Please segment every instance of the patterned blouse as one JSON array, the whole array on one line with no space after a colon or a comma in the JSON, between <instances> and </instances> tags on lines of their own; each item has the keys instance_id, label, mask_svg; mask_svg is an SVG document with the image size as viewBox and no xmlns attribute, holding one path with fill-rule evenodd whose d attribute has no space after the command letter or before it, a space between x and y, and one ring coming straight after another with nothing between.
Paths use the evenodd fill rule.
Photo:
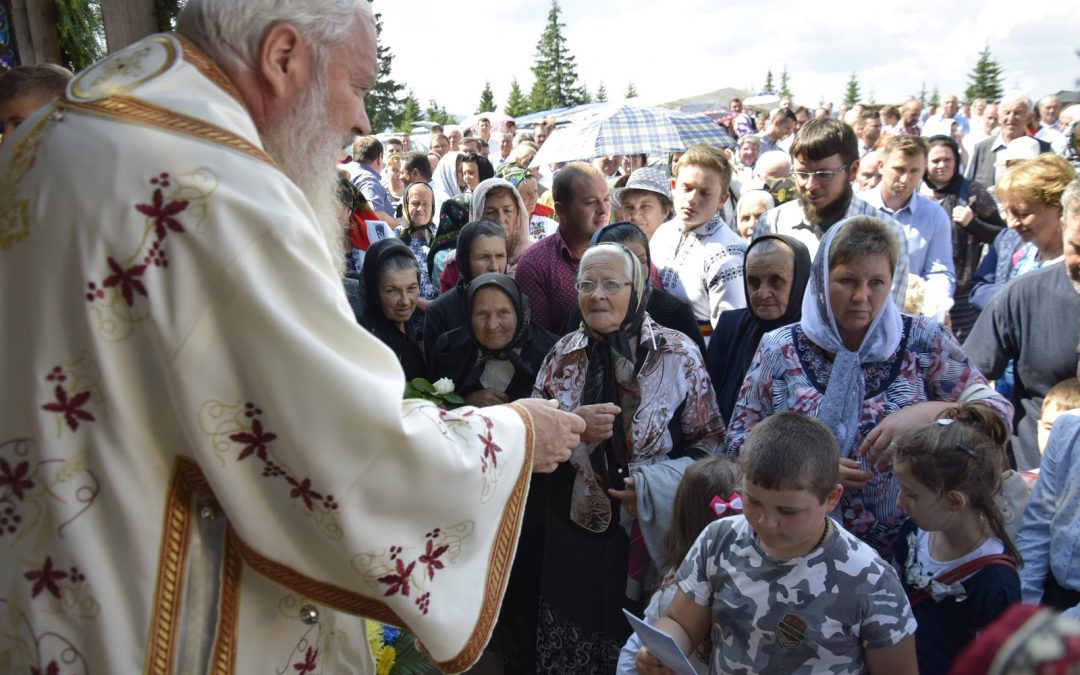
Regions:
<instances>
[{"instance_id":1,"label":"patterned blouse","mask_svg":"<svg viewBox=\"0 0 1080 675\"><path fill-rule=\"evenodd\" d=\"M682 333L660 326L647 313L640 334L639 349L648 350L637 378L643 397L632 422L632 448L631 467L665 460L674 449L669 427L676 414L683 433L684 449L692 448L708 455L715 454L723 448L724 422L718 410L714 392L698 347ZM541 366L533 393L533 397L557 399L562 410L573 410L582 405L588 361L587 352L588 336L580 329L558 340Z\"/></svg>"},{"instance_id":2,"label":"patterned blouse","mask_svg":"<svg viewBox=\"0 0 1080 675\"><path fill-rule=\"evenodd\" d=\"M862 365L866 387L857 441L859 445L867 434L892 412L921 402L932 401L955 402L969 386L989 383L971 362L955 338L942 324L927 317L903 315L903 337L896 351L887 361ZM775 412L791 410L815 417L827 386L832 366L832 356L808 338L797 323L765 334L743 383L726 437L727 451L740 455L747 434L763 418ZM896 505L898 486L891 471L879 472L862 490L846 491L834 516L851 532L876 548L887 560L891 558L892 542L905 517ZM1013 407L1004 397L993 396L980 401L990 406L1011 427ZM869 470L865 459L860 459L860 469Z\"/></svg>"}]
</instances>

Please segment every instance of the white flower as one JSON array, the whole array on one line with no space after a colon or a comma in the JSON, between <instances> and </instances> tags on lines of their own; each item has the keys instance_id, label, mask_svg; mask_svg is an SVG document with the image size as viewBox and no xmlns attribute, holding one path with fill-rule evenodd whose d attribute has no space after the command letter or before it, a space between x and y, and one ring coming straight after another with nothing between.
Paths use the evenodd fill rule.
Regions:
<instances>
[{"instance_id":1,"label":"white flower","mask_svg":"<svg viewBox=\"0 0 1080 675\"><path fill-rule=\"evenodd\" d=\"M444 377L433 383L436 394L443 395L453 393L454 389L454 383L450 378Z\"/></svg>"}]
</instances>

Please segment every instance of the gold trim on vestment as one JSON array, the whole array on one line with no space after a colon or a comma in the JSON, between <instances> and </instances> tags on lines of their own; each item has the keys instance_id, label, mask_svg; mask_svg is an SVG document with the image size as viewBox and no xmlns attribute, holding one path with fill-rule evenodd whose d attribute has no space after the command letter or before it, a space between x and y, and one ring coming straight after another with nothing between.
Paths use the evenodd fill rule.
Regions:
<instances>
[{"instance_id":1,"label":"gold trim on vestment","mask_svg":"<svg viewBox=\"0 0 1080 675\"><path fill-rule=\"evenodd\" d=\"M227 528L221 583L221 595L219 607L218 629L209 671L215 675L230 675L234 673L237 651L237 644L239 620L240 580L243 564L237 545L237 537L231 526Z\"/></svg>"},{"instance_id":2,"label":"gold trim on vestment","mask_svg":"<svg viewBox=\"0 0 1080 675\"><path fill-rule=\"evenodd\" d=\"M193 515L191 507L193 493L199 488L208 489L205 479L194 463L179 457L174 468L174 473L166 500L161 548L159 554L159 566L151 615L146 666L145 672L152 675L172 675L177 643L177 635L184 581L184 569Z\"/></svg>"},{"instance_id":3,"label":"gold trim on vestment","mask_svg":"<svg viewBox=\"0 0 1080 675\"><path fill-rule=\"evenodd\" d=\"M173 132L240 152L272 166L277 166L266 152L240 136L211 123L128 96L114 96L109 98L92 102L80 102L64 101L58 104L62 109L67 108L101 117L116 119Z\"/></svg>"}]
</instances>

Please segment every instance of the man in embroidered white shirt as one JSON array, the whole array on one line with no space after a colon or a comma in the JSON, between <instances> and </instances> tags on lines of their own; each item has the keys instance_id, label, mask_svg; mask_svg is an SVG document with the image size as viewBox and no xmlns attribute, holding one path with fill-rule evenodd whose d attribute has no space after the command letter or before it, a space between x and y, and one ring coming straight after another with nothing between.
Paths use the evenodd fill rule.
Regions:
<instances>
[{"instance_id":1,"label":"man in embroidered white shirt","mask_svg":"<svg viewBox=\"0 0 1080 675\"><path fill-rule=\"evenodd\" d=\"M747 245L722 218L721 208L728 197L732 173L731 163L726 154L717 149L702 145L691 147L680 157L675 169L676 183L672 193L675 217L658 228L650 243L653 260L659 269L664 289L691 303L704 336L710 335L721 313L726 310L746 307L746 300L742 277L742 265Z\"/></svg>"}]
</instances>

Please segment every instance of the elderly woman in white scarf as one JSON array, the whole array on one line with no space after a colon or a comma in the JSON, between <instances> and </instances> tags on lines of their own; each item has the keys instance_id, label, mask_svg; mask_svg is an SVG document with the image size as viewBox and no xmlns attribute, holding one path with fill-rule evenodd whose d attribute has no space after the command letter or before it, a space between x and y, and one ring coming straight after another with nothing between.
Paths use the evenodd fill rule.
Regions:
<instances>
[{"instance_id":1,"label":"elderly woman in white scarf","mask_svg":"<svg viewBox=\"0 0 1080 675\"><path fill-rule=\"evenodd\" d=\"M521 254L535 242L529 233L530 215L521 196L512 183L500 178L490 178L479 183L473 193L470 209L471 221L486 219L499 223L505 230L507 237L508 265L506 273L512 275Z\"/></svg>"},{"instance_id":2,"label":"elderly woman in white scarf","mask_svg":"<svg viewBox=\"0 0 1080 675\"><path fill-rule=\"evenodd\" d=\"M757 423L774 412L792 410L820 419L830 427L841 445L840 476L846 491L834 516L851 532L876 548L886 560L891 559L893 538L904 520L896 505L898 486L888 462L888 444L907 430L931 423L942 411L964 401L983 400L1010 426L1013 414L1012 404L992 390L946 327L929 317L902 315L889 293L900 247L895 234L884 222L866 215L844 220L829 230L815 258L803 304L801 321L764 334L744 380L727 433L728 452L739 454L746 436Z\"/></svg>"},{"instance_id":3,"label":"elderly woman in white scarf","mask_svg":"<svg viewBox=\"0 0 1080 675\"><path fill-rule=\"evenodd\" d=\"M442 203L462 193L464 184L461 165L462 153L455 151L448 151L439 161L433 171L432 184L434 195L434 203L433 214L441 214Z\"/></svg>"}]
</instances>

